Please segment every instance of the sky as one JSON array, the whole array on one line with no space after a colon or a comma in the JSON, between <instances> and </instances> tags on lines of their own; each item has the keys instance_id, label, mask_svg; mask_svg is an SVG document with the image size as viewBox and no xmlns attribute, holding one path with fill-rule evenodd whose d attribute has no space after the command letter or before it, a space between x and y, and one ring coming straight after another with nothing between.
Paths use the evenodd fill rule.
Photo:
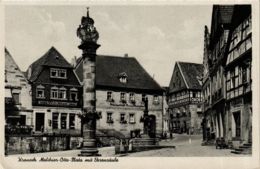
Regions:
<instances>
[{"instance_id":1,"label":"sky","mask_svg":"<svg viewBox=\"0 0 260 169\"><path fill-rule=\"evenodd\" d=\"M168 86L170 81L174 66L176 61L202 63L203 57L204 26L206 25L210 28L212 9L212 5L139 5L124 6L114 5L107 6L97 5L90 5L90 15L95 21L95 26L99 34L99 38L98 43L102 46L98 49L97 54L117 56L123 56L127 53L129 57L135 57L151 76L162 86ZM20 6L10 5L5 7L5 45L22 71L25 71L29 65L39 58L53 46L70 62L74 56L81 57L81 51L77 48L81 41L76 35L76 30L80 23L82 15L86 15L86 6L60 6L55 6L51 5L47 6L30 6L26 5Z\"/></svg>"}]
</instances>

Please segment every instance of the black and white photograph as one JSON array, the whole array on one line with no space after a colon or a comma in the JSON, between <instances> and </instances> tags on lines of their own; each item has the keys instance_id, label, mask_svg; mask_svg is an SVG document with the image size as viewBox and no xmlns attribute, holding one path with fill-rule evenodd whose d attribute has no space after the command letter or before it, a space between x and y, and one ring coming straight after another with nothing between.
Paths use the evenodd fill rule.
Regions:
<instances>
[{"instance_id":1,"label":"black and white photograph","mask_svg":"<svg viewBox=\"0 0 260 169\"><path fill-rule=\"evenodd\" d=\"M259 130L259 63L259 48L254 45L260 45L257 38L259 26L259 8L252 5L253 0L246 3L186 3L174 4L154 3L112 4L92 3L75 4L35 3L31 4L11 3L4 4L3 20L4 32L2 61L4 59L2 85L3 99L2 120L2 141L3 159L12 159L17 165L1 161L3 168L15 168L28 162L33 165L37 163L69 164L77 162L78 166L88 165L95 166L95 162L101 162L105 167L108 162L110 167L121 164L125 160L136 166L142 159L153 162L152 157L163 162L179 159L185 161L196 157L203 161L219 160L218 168L225 166L223 159L233 159L233 163L244 163L241 167L259 167ZM162 166L158 162L154 167L151 162L150 168ZM254 161L246 164L245 160ZM202 168L209 168L201 164Z\"/></svg>"}]
</instances>

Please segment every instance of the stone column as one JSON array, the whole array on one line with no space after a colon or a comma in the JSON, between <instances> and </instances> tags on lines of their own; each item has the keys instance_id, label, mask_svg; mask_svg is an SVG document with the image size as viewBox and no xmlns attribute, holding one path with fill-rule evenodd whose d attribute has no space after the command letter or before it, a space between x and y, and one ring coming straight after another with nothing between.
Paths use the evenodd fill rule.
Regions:
<instances>
[{"instance_id":1,"label":"stone column","mask_svg":"<svg viewBox=\"0 0 260 169\"><path fill-rule=\"evenodd\" d=\"M100 45L97 44L93 42L86 42L79 46L79 48L83 50L83 78L84 76L83 85L83 114L82 118L83 128L83 148L82 148L80 156L99 156L98 151L96 145L96 121L98 118L98 116L96 112L96 104L95 83L95 78L96 74L95 70L96 66L96 50Z\"/></svg>"},{"instance_id":2,"label":"stone column","mask_svg":"<svg viewBox=\"0 0 260 169\"><path fill-rule=\"evenodd\" d=\"M81 23L77 30L77 35L81 40L81 45L79 45L79 49L83 52L82 56L83 68L83 114L81 119L83 124L82 123L83 131L83 147L80 156L98 156L98 151L96 145L96 121L98 117L96 110L96 96L95 92L96 70L96 51L100 46L97 42L99 35L94 25L94 21L89 15L89 8L87 8L87 15L81 18Z\"/></svg>"}]
</instances>

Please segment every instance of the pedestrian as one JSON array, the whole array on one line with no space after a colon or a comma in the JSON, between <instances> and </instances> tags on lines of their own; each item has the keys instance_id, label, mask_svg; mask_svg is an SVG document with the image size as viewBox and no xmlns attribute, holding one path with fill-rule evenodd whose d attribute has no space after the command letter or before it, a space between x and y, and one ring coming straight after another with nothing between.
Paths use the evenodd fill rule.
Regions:
<instances>
[{"instance_id":1,"label":"pedestrian","mask_svg":"<svg viewBox=\"0 0 260 169\"><path fill-rule=\"evenodd\" d=\"M170 132L170 139L174 138L173 137L172 132Z\"/></svg>"},{"instance_id":2,"label":"pedestrian","mask_svg":"<svg viewBox=\"0 0 260 169\"><path fill-rule=\"evenodd\" d=\"M35 148L33 140L31 140L29 144L29 147L30 153L34 153L34 148Z\"/></svg>"},{"instance_id":3,"label":"pedestrian","mask_svg":"<svg viewBox=\"0 0 260 169\"><path fill-rule=\"evenodd\" d=\"M123 140L121 138L120 143L120 153L124 153L125 150Z\"/></svg>"},{"instance_id":4,"label":"pedestrian","mask_svg":"<svg viewBox=\"0 0 260 169\"><path fill-rule=\"evenodd\" d=\"M133 141L131 138L129 141L129 148L128 149L130 153L132 151Z\"/></svg>"}]
</instances>

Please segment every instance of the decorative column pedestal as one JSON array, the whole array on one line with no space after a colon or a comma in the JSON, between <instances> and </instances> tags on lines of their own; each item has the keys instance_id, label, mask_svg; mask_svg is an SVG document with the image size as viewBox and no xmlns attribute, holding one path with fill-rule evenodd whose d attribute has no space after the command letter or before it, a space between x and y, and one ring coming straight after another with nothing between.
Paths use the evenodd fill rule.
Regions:
<instances>
[{"instance_id":1,"label":"decorative column pedestal","mask_svg":"<svg viewBox=\"0 0 260 169\"><path fill-rule=\"evenodd\" d=\"M86 113L84 117L81 119L84 121L83 124L83 148L82 148L80 153L82 153L78 155L81 156L100 156L100 154L98 154L98 151L96 143L96 138L95 140L96 134L96 120L100 117L98 117L97 113L93 112L95 113Z\"/></svg>"}]
</instances>

